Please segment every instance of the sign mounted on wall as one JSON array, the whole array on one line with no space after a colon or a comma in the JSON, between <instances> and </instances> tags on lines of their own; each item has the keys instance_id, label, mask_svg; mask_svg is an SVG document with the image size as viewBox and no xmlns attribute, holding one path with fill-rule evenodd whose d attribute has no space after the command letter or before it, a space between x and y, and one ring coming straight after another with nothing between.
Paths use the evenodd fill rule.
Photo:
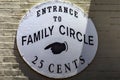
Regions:
<instances>
[{"instance_id":1,"label":"sign mounted on wall","mask_svg":"<svg viewBox=\"0 0 120 80\"><path fill-rule=\"evenodd\" d=\"M98 39L96 30L94 25L90 18L89 20L87 17L81 9L76 6L72 4L59 1L51 1L41 4L39 4L30 9L20 22L19 27L17 33L17 44L19 51L21 55L25 61L32 69L41 74L48 77L53 78L65 78L73 76L79 73L87 67L93 59L96 53L97 48L98 44Z\"/></svg>"}]
</instances>

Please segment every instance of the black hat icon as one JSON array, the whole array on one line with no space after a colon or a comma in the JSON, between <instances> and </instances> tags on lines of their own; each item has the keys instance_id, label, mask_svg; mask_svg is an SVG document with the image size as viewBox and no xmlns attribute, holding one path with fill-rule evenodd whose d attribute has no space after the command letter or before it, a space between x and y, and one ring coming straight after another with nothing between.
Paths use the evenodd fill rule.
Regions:
<instances>
[{"instance_id":1,"label":"black hat icon","mask_svg":"<svg viewBox=\"0 0 120 80\"><path fill-rule=\"evenodd\" d=\"M55 54L59 54L64 51L67 51L68 49L68 45L66 41L63 43L57 42L53 42L55 43L50 44L44 48L45 50L50 49L51 49L52 53Z\"/></svg>"}]
</instances>

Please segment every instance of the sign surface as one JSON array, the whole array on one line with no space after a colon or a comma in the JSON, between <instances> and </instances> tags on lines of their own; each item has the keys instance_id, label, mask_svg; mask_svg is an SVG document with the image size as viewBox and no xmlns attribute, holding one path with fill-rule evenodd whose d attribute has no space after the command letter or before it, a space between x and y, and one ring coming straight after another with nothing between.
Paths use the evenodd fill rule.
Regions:
<instances>
[{"instance_id":1,"label":"sign surface","mask_svg":"<svg viewBox=\"0 0 120 80\"><path fill-rule=\"evenodd\" d=\"M28 11L21 21L17 32L17 44L19 51L21 55L25 61L32 69L41 74L48 77L53 78L65 78L73 76L77 74L87 67L93 59L96 53L97 48L98 44L98 39L96 30L94 25L90 18L89 20L87 17L81 9L76 6L73 5L68 3L57 1L52 1L41 4L38 4Z\"/></svg>"}]
</instances>

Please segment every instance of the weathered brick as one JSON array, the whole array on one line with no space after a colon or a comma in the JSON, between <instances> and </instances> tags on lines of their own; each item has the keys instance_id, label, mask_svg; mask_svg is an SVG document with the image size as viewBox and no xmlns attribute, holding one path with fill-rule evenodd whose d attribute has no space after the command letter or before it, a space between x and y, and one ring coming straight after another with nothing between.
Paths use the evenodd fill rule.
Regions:
<instances>
[{"instance_id":1,"label":"weathered brick","mask_svg":"<svg viewBox=\"0 0 120 80\"><path fill-rule=\"evenodd\" d=\"M93 0L69 0L65 0L67 1L78 4L79 3L91 3L91 1L93 2Z\"/></svg>"},{"instance_id":2,"label":"weathered brick","mask_svg":"<svg viewBox=\"0 0 120 80\"><path fill-rule=\"evenodd\" d=\"M5 43L0 43L0 49L14 49L15 45L14 47L14 43L7 42Z\"/></svg>"},{"instance_id":3,"label":"weathered brick","mask_svg":"<svg viewBox=\"0 0 120 80\"><path fill-rule=\"evenodd\" d=\"M24 15L27 10L28 9L0 9L0 16L4 16L2 17L6 16L10 17L11 16L16 16L14 17L18 16L18 18Z\"/></svg>"},{"instance_id":4,"label":"weathered brick","mask_svg":"<svg viewBox=\"0 0 120 80\"><path fill-rule=\"evenodd\" d=\"M4 76L0 76L0 80L4 80Z\"/></svg>"},{"instance_id":5,"label":"weathered brick","mask_svg":"<svg viewBox=\"0 0 120 80\"><path fill-rule=\"evenodd\" d=\"M12 23L14 24L10 23L5 23L7 24L3 23L0 23L1 27L0 29L18 29L18 25L20 24L18 24Z\"/></svg>"},{"instance_id":6,"label":"weathered brick","mask_svg":"<svg viewBox=\"0 0 120 80\"><path fill-rule=\"evenodd\" d=\"M3 69L12 70L10 69L19 70L19 64L17 63L3 63L1 67Z\"/></svg>"},{"instance_id":7,"label":"weathered brick","mask_svg":"<svg viewBox=\"0 0 120 80\"><path fill-rule=\"evenodd\" d=\"M0 80L13 80L13 77L11 76L0 76Z\"/></svg>"},{"instance_id":8,"label":"weathered brick","mask_svg":"<svg viewBox=\"0 0 120 80\"><path fill-rule=\"evenodd\" d=\"M7 76L20 76L21 75L22 76L23 75L21 71L19 70L10 69L8 70L4 70L4 74Z\"/></svg>"},{"instance_id":9,"label":"weathered brick","mask_svg":"<svg viewBox=\"0 0 120 80\"><path fill-rule=\"evenodd\" d=\"M19 17L13 16L15 17L3 16L5 17L1 16L0 17L0 22L5 22L14 23L18 23L20 19Z\"/></svg>"},{"instance_id":10,"label":"weathered brick","mask_svg":"<svg viewBox=\"0 0 120 80\"><path fill-rule=\"evenodd\" d=\"M2 64L3 62L3 57L0 57L0 66L2 66L1 62Z\"/></svg>"},{"instance_id":11,"label":"weathered brick","mask_svg":"<svg viewBox=\"0 0 120 80\"><path fill-rule=\"evenodd\" d=\"M3 62L5 63L9 63L9 62L13 63L17 63L16 57L12 56L7 56L3 57Z\"/></svg>"},{"instance_id":12,"label":"weathered brick","mask_svg":"<svg viewBox=\"0 0 120 80\"><path fill-rule=\"evenodd\" d=\"M31 80L29 78L22 76L16 76L12 79L15 80Z\"/></svg>"},{"instance_id":13,"label":"weathered brick","mask_svg":"<svg viewBox=\"0 0 120 80\"><path fill-rule=\"evenodd\" d=\"M1 34L0 35L1 36L15 36L16 35L16 31L18 30L14 29L1 29L3 30L0 29Z\"/></svg>"},{"instance_id":14,"label":"weathered brick","mask_svg":"<svg viewBox=\"0 0 120 80\"><path fill-rule=\"evenodd\" d=\"M9 49L0 49L0 56L15 56L14 53L18 53L18 51L17 50Z\"/></svg>"},{"instance_id":15,"label":"weathered brick","mask_svg":"<svg viewBox=\"0 0 120 80\"><path fill-rule=\"evenodd\" d=\"M20 3L21 9L30 9L32 5L33 7L35 5L35 3L24 3L26 4L21 3L21 5Z\"/></svg>"},{"instance_id":16,"label":"weathered brick","mask_svg":"<svg viewBox=\"0 0 120 80\"><path fill-rule=\"evenodd\" d=\"M21 0L0 0L2 2L10 2L8 1L12 2L17 1L17 2Z\"/></svg>"},{"instance_id":17,"label":"weathered brick","mask_svg":"<svg viewBox=\"0 0 120 80\"><path fill-rule=\"evenodd\" d=\"M4 9L8 8L9 9L14 8L12 9L16 8L20 8L20 4L18 3L13 3L7 2L4 2L0 3L0 8Z\"/></svg>"},{"instance_id":18,"label":"weathered brick","mask_svg":"<svg viewBox=\"0 0 120 80\"><path fill-rule=\"evenodd\" d=\"M0 42L14 42L14 39L15 37L8 36L4 37L6 36L0 36Z\"/></svg>"},{"instance_id":19,"label":"weathered brick","mask_svg":"<svg viewBox=\"0 0 120 80\"><path fill-rule=\"evenodd\" d=\"M4 71L1 70L0 72L0 76L4 76ZM1 64L0 67L1 69ZM0 78L0 80L1 80L1 79Z\"/></svg>"},{"instance_id":20,"label":"weathered brick","mask_svg":"<svg viewBox=\"0 0 120 80\"><path fill-rule=\"evenodd\" d=\"M25 2L30 3L30 2L33 3L38 3L39 2L40 3L41 2L48 1L46 0L20 0L21 3Z\"/></svg>"}]
</instances>

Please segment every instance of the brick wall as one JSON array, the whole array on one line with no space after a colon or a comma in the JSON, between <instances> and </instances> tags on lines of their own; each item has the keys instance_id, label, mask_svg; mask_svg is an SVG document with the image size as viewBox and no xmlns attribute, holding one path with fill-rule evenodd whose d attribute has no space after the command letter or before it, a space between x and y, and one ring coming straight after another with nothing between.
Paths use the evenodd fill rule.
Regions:
<instances>
[{"instance_id":1,"label":"brick wall","mask_svg":"<svg viewBox=\"0 0 120 80\"><path fill-rule=\"evenodd\" d=\"M91 17L96 26L96 28L98 32L99 41L99 45L97 53L95 58L91 64L81 73L73 77L64 80L120 80L120 0L68 0L70 1L81 7L85 10L86 14L87 12L90 18ZM21 18L26 12L28 10L34 5L36 4L48 0L0 0L0 80L53 80L40 75L32 70L23 60L19 54L19 53L16 46L16 41L15 36L16 38L16 33L18 26L19 22L21 19Z\"/></svg>"}]
</instances>

